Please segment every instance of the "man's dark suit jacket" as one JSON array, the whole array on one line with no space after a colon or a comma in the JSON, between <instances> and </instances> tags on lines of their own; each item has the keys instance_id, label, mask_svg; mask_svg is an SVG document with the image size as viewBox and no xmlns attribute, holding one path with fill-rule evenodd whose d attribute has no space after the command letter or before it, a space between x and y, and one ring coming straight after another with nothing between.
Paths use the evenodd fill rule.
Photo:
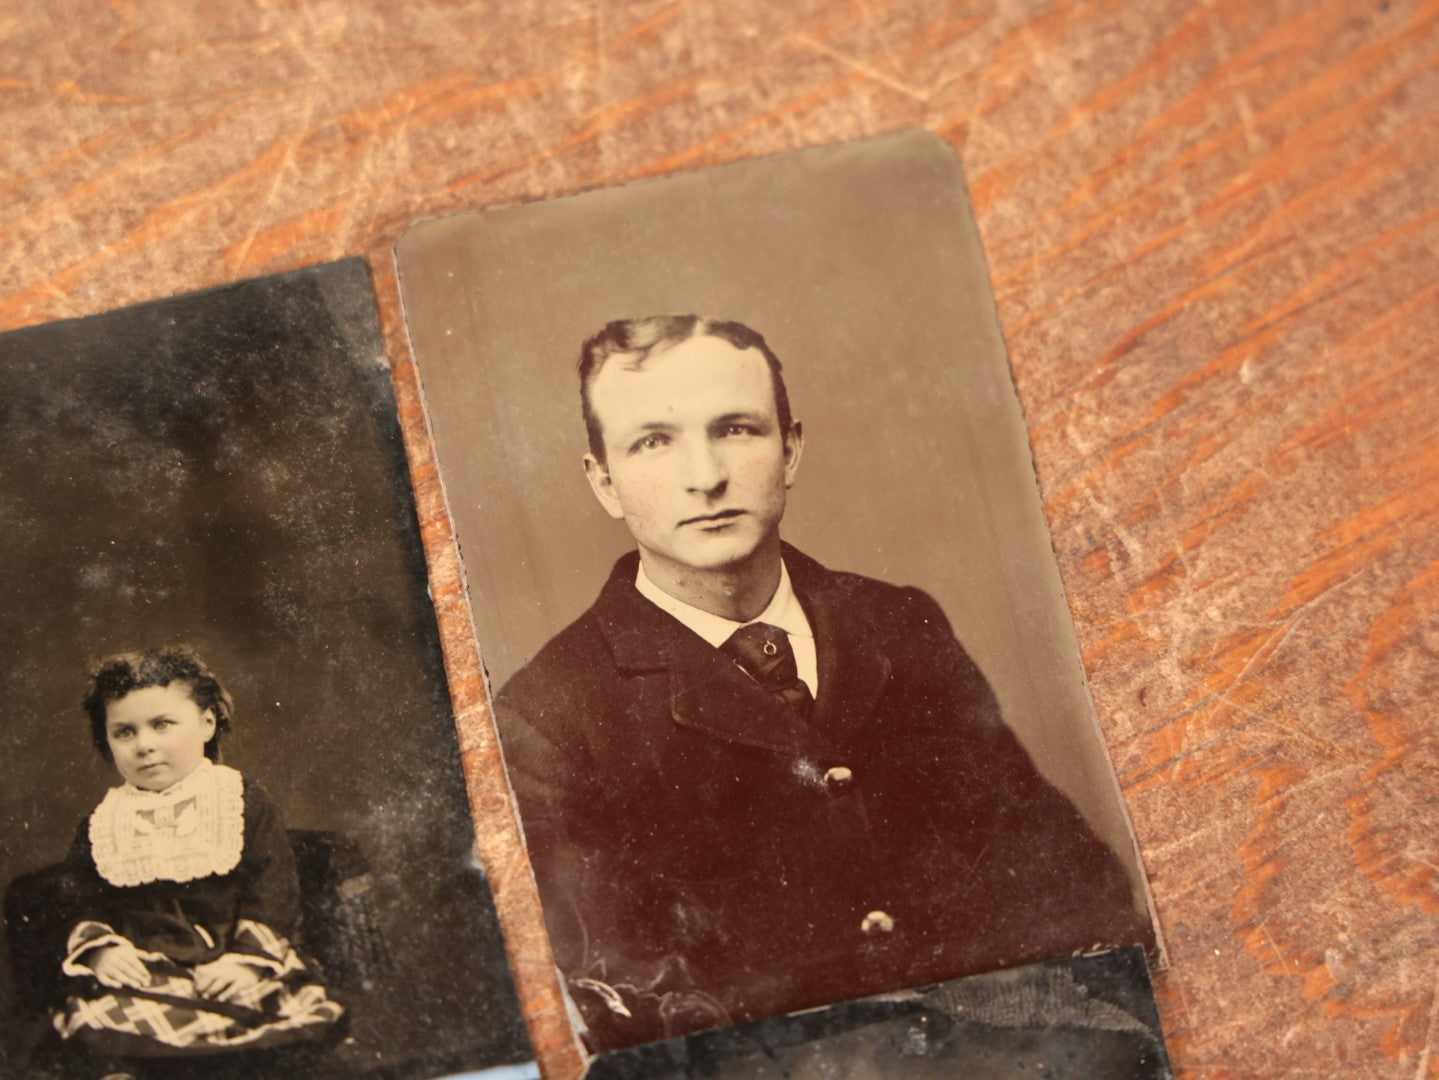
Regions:
<instances>
[{"instance_id":1,"label":"man's dark suit jacket","mask_svg":"<svg viewBox=\"0 0 1439 1080\"><path fill-rule=\"evenodd\" d=\"M496 699L501 738L557 961L598 1050L1114 944L1153 943L1149 923L1135 912L1125 872L1067 799L1042 778L1001 718L992 689L956 639L938 605L923 592L829 570L788 546L783 557L816 636L820 691L807 724L790 720L780 704L716 649L637 592L635 552L619 560L596 603L508 682Z\"/></svg>"}]
</instances>

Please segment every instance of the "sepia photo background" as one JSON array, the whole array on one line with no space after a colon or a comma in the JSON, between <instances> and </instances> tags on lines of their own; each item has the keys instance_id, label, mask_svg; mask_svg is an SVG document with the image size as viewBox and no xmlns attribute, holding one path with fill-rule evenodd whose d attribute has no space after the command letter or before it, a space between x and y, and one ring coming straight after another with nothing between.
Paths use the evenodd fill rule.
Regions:
<instances>
[{"instance_id":1,"label":"sepia photo background","mask_svg":"<svg viewBox=\"0 0 1439 1080\"><path fill-rule=\"evenodd\" d=\"M579 464L586 449L575 368L581 342L613 318L691 312L744 322L764 335L782 362L795 417L804 423L806 450L781 531L786 539L827 566L923 588L937 600L998 693L1005 716L1045 774L1069 795L1130 868L1137 906L1145 903L1142 873L1090 703L1035 481L1029 448L959 163L949 147L926 133L912 132L528 205L428 222L413 228L396 248L406 313L465 569L480 648L494 691L594 600L615 558L634 546L625 527L607 517L589 492Z\"/></svg>"},{"instance_id":2,"label":"sepia photo background","mask_svg":"<svg viewBox=\"0 0 1439 1080\"><path fill-rule=\"evenodd\" d=\"M368 273L359 259L0 336L0 701L0 882L63 858L79 824L118 777L95 751L80 703L90 662L115 651L188 641L207 660L236 699L233 732L221 743L225 761L265 787L291 827L342 831L368 856L379 933L394 962L394 977L350 1003L354 1073L381 1063L403 1077L527 1059L530 1055L484 876L472 862L473 839L415 515ZM8 964L0 964L0 1063L16 1063L26 1037Z\"/></svg>"}]
</instances>

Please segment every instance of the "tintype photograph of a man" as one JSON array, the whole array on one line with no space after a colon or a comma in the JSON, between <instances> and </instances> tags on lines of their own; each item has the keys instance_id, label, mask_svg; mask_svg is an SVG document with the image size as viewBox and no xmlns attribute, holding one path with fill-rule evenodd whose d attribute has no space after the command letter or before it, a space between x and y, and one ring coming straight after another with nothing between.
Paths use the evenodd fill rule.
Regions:
<instances>
[{"instance_id":1,"label":"tintype photograph of a man","mask_svg":"<svg viewBox=\"0 0 1439 1080\"><path fill-rule=\"evenodd\" d=\"M950 151L921 135L749 164L420 227L399 248L407 309L466 568L501 744L558 966L592 1049L603 1050L1109 946L1154 942L1135 852L1087 702L962 181ZM568 287L565 315L520 332L502 318L526 305L557 311ZM521 286L493 271L523 235L531 273ZM805 298L787 283L823 259L823 299Z\"/></svg>"},{"instance_id":2,"label":"tintype photograph of a man","mask_svg":"<svg viewBox=\"0 0 1439 1080\"><path fill-rule=\"evenodd\" d=\"M1002 719L992 690L927 593L827 568L780 538L787 496L801 474L803 424L792 415L780 362L757 332L739 323L682 315L614 321L584 344L579 371L590 448L583 462L591 490L609 515L624 522L638 550L619 559L593 607L552 641L498 693L495 710L560 965L598 1043L628 1043L1055 956L1088 947L1143 939L1123 865L1064 796L1041 776Z\"/></svg>"}]
</instances>

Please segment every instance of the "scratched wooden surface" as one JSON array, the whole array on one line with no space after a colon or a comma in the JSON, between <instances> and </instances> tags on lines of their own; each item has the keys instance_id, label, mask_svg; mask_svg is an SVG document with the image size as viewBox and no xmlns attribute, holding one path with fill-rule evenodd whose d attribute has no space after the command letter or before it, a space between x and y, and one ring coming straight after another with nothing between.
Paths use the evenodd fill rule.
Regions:
<instances>
[{"instance_id":1,"label":"scratched wooden surface","mask_svg":"<svg viewBox=\"0 0 1439 1080\"><path fill-rule=\"evenodd\" d=\"M484 853L499 894L534 1036L552 1076L572 1075L576 1062L549 979L536 910L502 790L451 542L403 329L388 248L410 220L913 126L929 127L959 148L969 176L1063 573L1097 704L1147 861L1172 964L1157 980L1174 1059L1185 1077L1439 1076L1439 763L1434 726L1439 664L1439 2L1189 0L948 3L892 0L448 2L13 0L0 10L0 328L20 327L359 252L371 260L405 419Z\"/></svg>"}]
</instances>

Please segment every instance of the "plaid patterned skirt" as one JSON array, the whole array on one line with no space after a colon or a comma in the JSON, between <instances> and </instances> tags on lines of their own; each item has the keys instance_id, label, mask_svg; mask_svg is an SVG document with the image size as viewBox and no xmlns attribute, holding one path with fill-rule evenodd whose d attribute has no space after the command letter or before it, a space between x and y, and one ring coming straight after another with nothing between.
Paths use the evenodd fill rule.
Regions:
<instances>
[{"instance_id":1,"label":"plaid patterned skirt","mask_svg":"<svg viewBox=\"0 0 1439 1080\"><path fill-rule=\"evenodd\" d=\"M53 1019L59 1036L115 1054L138 1055L205 1053L221 1050L282 1045L323 1036L342 1016L344 1008L330 998L290 949L283 973L266 978L228 1002L200 996L190 971L157 953L141 953L152 978L144 989L109 989L93 979L82 980Z\"/></svg>"}]
</instances>

